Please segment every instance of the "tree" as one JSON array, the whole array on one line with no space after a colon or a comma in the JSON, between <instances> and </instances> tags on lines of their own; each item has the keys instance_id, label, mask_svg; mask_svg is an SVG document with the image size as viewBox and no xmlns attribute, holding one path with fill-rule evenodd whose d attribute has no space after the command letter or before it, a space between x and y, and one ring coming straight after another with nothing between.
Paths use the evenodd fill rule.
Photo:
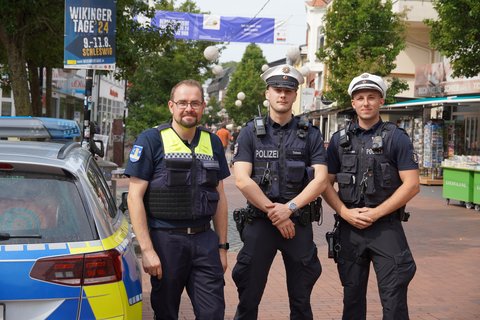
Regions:
<instances>
[{"instance_id":1,"label":"tree","mask_svg":"<svg viewBox=\"0 0 480 320\"><path fill-rule=\"evenodd\" d=\"M134 136L145 129L166 121L171 117L167 105L170 98L171 88L180 81L186 79L194 79L201 82L212 74L206 71L211 63L203 57L203 50L214 43L207 41L190 41L173 39L156 50L135 59L135 68L127 80L132 84L127 93L129 104L129 116L126 121L130 134ZM174 8L173 3L165 3L158 5L156 9L173 11L198 13L199 10L192 1L187 1L178 8Z\"/></svg>"},{"instance_id":2,"label":"tree","mask_svg":"<svg viewBox=\"0 0 480 320\"><path fill-rule=\"evenodd\" d=\"M405 47L405 24L403 20L404 14L392 14L392 4L391 0L384 1L380 0L335 0L331 8L326 15L325 32L325 47L319 49L317 55L328 67L327 81L328 87L325 93L329 100L337 101L339 108L346 108L351 105L347 90L349 84L352 78L364 72L374 73L380 76L387 76L396 66L394 61L398 55ZM387 101L392 102L395 94L404 90L408 89L408 85L397 78L393 78L389 87Z\"/></svg>"},{"instance_id":3,"label":"tree","mask_svg":"<svg viewBox=\"0 0 480 320\"><path fill-rule=\"evenodd\" d=\"M242 58L235 71L229 84L225 99L225 107L229 115L236 124L243 124L258 114L257 106L262 107L265 99L265 84L260 77L262 66L267 63L260 47L255 44L248 45ZM238 108L235 104L238 92L244 92L246 97L242 102L242 106Z\"/></svg>"},{"instance_id":4,"label":"tree","mask_svg":"<svg viewBox=\"0 0 480 320\"><path fill-rule=\"evenodd\" d=\"M8 81L2 81L2 85L11 86L13 93L17 115L31 115L34 111L32 106L39 101L39 82L38 78L43 67L51 68L63 66L64 10L64 0L41 1L37 0L5 0L0 2L0 64L7 65ZM117 0L117 26L116 39L117 65L120 71L118 76L127 77L135 72L138 59L159 50L165 42L171 41L173 28L168 28L161 33L149 27L142 26L132 18L140 13L150 18L154 11L149 9L147 5L141 1L133 0ZM162 0L161 4L166 5L167 0Z\"/></svg>"},{"instance_id":5,"label":"tree","mask_svg":"<svg viewBox=\"0 0 480 320\"><path fill-rule=\"evenodd\" d=\"M220 123L223 119L217 114L221 111L222 107L220 103L215 96L211 96L209 101L208 104L207 109L206 109L202 118L202 124L207 126L211 126Z\"/></svg>"},{"instance_id":6,"label":"tree","mask_svg":"<svg viewBox=\"0 0 480 320\"><path fill-rule=\"evenodd\" d=\"M480 74L480 2L472 0L433 0L433 5L438 13L439 19L435 20L429 19L425 21L431 28L430 38L432 47L438 50L449 59L453 70L453 76L457 76L473 77Z\"/></svg>"}]
</instances>

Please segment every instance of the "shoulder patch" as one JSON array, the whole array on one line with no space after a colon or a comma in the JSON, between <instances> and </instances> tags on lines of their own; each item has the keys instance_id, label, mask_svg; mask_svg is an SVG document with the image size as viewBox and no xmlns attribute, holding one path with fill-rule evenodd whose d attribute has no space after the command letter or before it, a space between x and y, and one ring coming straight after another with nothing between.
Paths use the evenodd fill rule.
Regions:
<instances>
[{"instance_id":1,"label":"shoulder patch","mask_svg":"<svg viewBox=\"0 0 480 320\"><path fill-rule=\"evenodd\" d=\"M129 160L132 162L137 162L140 158L143 150L143 146L135 145L134 145L129 155Z\"/></svg>"}]
</instances>

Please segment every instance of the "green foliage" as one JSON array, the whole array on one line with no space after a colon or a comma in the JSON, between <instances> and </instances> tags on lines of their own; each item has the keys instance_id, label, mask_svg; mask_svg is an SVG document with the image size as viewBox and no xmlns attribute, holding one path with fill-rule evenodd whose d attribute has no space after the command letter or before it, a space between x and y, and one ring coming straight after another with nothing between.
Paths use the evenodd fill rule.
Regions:
<instances>
[{"instance_id":1,"label":"green foliage","mask_svg":"<svg viewBox=\"0 0 480 320\"><path fill-rule=\"evenodd\" d=\"M258 104L262 109L265 98L264 92L266 88L265 84L260 77L262 66L267 63L260 47L255 44L248 45L242 58L236 69L228 86L228 90L225 99L225 107L230 117L239 125L243 124L258 114L257 108ZM242 102L242 107L235 106L238 92L244 92L246 97Z\"/></svg>"},{"instance_id":2,"label":"green foliage","mask_svg":"<svg viewBox=\"0 0 480 320\"><path fill-rule=\"evenodd\" d=\"M366 72L376 74L380 76L387 76L396 67L395 60L398 55L405 47L405 24L403 20L404 14L392 14L392 4L391 0L384 1L380 0L335 0L326 16L325 29L326 42L324 47L319 49L317 55L328 67L329 74L327 79L328 87L325 93L330 100L337 101L338 107L342 109L352 106L347 91L348 86L352 78ZM393 96L399 92L408 89L408 85L394 78L389 87L387 101L393 101Z\"/></svg>"},{"instance_id":3,"label":"green foliage","mask_svg":"<svg viewBox=\"0 0 480 320\"><path fill-rule=\"evenodd\" d=\"M185 79L194 79L202 82L211 74L207 72L210 62L203 57L203 50L214 43L206 41L188 41L172 39L164 44L158 50L147 53L135 59L135 68L127 80L132 84L127 92L129 113L127 120L127 127L131 135L135 135L145 129L166 121L170 118L170 112L157 112L156 107L161 110L168 110L167 103L170 98L171 88L177 83ZM188 10L195 13L199 11L193 2L187 1L178 8L173 8L172 4L166 3L157 6L157 10L173 10L177 11ZM140 120L136 121L138 116Z\"/></svg>"},{"instance_id":4,"label":"green foliage","mask_svg":"<svg viewBox=\"0 0 480 320\"><path fill-rule=\"evenodd\" d=\"M207 109L206 109L202 118L202 125L209 126L215 125L221 123L223 119L222 117L218 115L218 112L220 112L222 108L221 104L220 103L216 98L215 96L211 96L209 101L208 104Z\"/></svg>"},{"instance_id":5,"label":"green foliage","mask_svg":"<svg viewBox=\"0 0 480 320\"><path fill-rule=\"evenodd\" d=\"M472 77L480 74L480 2L477 0L433 0L433 4L439 16L439 20L426 20L425 22L432 28L430 34L432 47L438 50L451 61L451 65L454 71L453 76L459 76Z\"/></svg>"}]
</instances>

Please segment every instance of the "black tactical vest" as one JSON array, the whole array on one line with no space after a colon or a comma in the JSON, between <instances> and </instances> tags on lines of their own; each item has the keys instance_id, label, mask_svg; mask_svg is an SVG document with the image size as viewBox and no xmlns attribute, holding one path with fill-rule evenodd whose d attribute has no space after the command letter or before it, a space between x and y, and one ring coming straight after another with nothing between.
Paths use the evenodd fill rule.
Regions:
<instances>
[{"instance_id":1,"label":"black tactical vest","mask_svg":"<svg viewBox=\"0 0 480 320\"><path fill-rule=\"evenodd\" d=\"M169 123L158 127L164 150L164 159L160 162L161 170L157 170L147 189L144 199L147 214L155 218L167 220L193 220L211 216L215 214L219 198L216 188L218 184L219 163L214 158L210 135L212 133L200 128L200 137L198 145L189 149L171 127Z\"/></svg>"},{"instance_id":2,"label":"black tactical vest","mask_svg":"<svg viewBox=\"0 0 480 320\"><path fill-rule=\"evenodd\" d=\"M366 207L376 207L392 195L402 183L397 168L392 162L391 147L393 134L394 130L400 129L394 123L388 122L382 122L377 129L372 139L365 141L358 136L360 132L348 129L340 132L340 141L338 149L341 162L341 171L335 175L339 188L339 196L348 208L368 206Z\"/></svg>"},{"instance_id":3,"label":"black tactical vest","mask_svg":"<svg viewBox=\"0 0 480 320\"><path fill-rule=\"evenodd\" d=\"M270 124L266 126L266 134L262 136L255 135L254 140L254 158L252 174L252 179L257 183L268 198L275 202L286 203L300 193L303 189L313 177L313 168L310 167L310 155L307 140L308 128L312 125L307 122L301 122L300 117L294 117L291 122L287 125L287 129L283 128L275 128ZM255 132L253 122L251 121L246 125Z\"/></svg>"}]
</instances>

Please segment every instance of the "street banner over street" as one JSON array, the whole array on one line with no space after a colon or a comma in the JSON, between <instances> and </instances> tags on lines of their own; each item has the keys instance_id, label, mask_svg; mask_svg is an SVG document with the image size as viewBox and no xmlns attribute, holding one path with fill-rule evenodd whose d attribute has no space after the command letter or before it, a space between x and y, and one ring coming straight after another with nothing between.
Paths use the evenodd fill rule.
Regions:
<instances>
[{"instance_id":1,"label":"street banner over street","mask_svg":"<svg viewBox=\"0 0 480 320\"><path fill-rule=\"evenodd\" d=\"M283 42L285 39L283 30L276 31L275 19L269 18L223 17L225 16L166 11L156 11L155 17L150 22L152 27L164 28L168 25L178 25L175 35L177 39L200 40L219 42L235 42L266 43ZM280 34L277 38L276 33Z\"/></svg>"},{"instance_id":2,"label":"street banner over street","mask_svg":"<svg viewBox=\"0 0 480 320\"><path fill-rule=\"evenodd\" d=\"M84 69L111 70L115 69L115 40L116 18L116 0L65 0L64 68L75 69Z\"/></svg>"}]
</instances>

